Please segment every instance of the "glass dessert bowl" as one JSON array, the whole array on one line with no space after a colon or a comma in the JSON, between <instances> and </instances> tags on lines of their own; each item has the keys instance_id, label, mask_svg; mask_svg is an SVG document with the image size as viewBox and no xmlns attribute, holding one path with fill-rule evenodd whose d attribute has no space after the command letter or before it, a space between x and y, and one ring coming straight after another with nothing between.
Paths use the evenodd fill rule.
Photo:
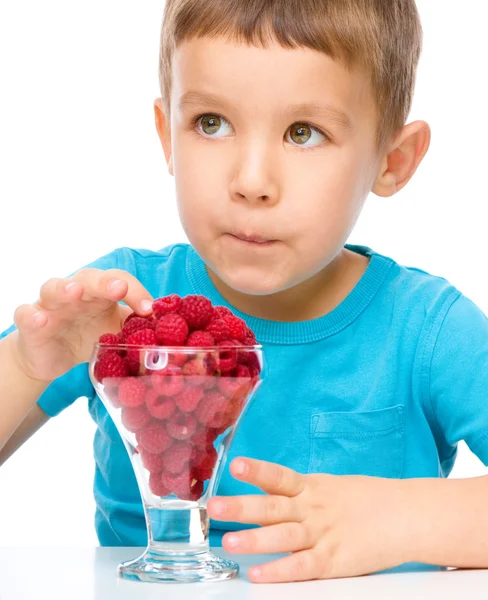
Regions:
<instances>
[{"instance_id":1,"label":"glass dessert bowl","mask_svg":"<svg viewBox=\"0 0 488 600\"><path fill-rule=\"evenodd\" d=\"M125 579L153 582L188 582L226 580L238 574L238 564L215 556L209 549L209 518L206 511L207 503L217 488L231 442L242 417L260 383L263 363L261 346L247 346L229 342L228 346L196 347L168 347L127 344L96 344L89 362L90 377L97 393L114 422L128 452L135 474L144 508L148 535L148 546L140 558L118 565L118 575Z\"/></svg>"}]
</instances>

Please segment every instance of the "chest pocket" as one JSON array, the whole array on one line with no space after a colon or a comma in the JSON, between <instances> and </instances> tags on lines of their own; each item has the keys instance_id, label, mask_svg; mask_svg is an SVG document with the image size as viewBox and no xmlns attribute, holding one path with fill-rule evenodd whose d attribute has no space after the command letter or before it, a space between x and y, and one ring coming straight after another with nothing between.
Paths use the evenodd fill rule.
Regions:
<instances>
[{"instance_id":1,"label":"chest pocket","mask_svg":"<svg viewBox=\"0 0 488 600\"><path fill-rule=\"evenodd\" d=\"M404 405L371 411L317 413L312 415L310 425L311 447L308 473L326 473L336 475L364 475L389 478L401 478L403 473L404 451Z\"/></svg>"}]
</instances>

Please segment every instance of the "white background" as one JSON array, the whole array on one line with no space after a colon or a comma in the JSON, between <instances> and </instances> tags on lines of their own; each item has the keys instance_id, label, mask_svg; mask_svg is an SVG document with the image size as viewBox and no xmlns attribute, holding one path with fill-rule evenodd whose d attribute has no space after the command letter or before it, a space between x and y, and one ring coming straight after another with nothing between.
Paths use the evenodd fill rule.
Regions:
<instances>
[{"instance_id":1,"label":"white background","mask_svg":"<svg viewBox=\"0 0 488 600\"><path fill-rule=\"evenodd\" d=\"M0 3L0 304L0 331L10 326L16 305L36 299L40 285L51 276L63 276L119 246L158 248L185 239L175 207L173 181L167 172L154 124L153 101L159 94L157 71L163 0L144 2L117 0L70 2L59 0L6 0ZM417 0L426 36L411 120L419 118L429 121L433 134L431 149L410 185L390 200L371 197L349 242L368 245L406 265L415 266L446 278L488 313L485 251L487 202L486 177L488 125L485 117L488 98L485 80L487 5L478 0ZM82 400L51 421L0 469L0 545L49 545L80 546L97 544L94 523L92 440L95 428L87 412L86 400ZM488 473L482 464L463 444L452 477L467 477ZM138 222L131 217L135 211L143 216Z\"/></svg>"}]
</instances>

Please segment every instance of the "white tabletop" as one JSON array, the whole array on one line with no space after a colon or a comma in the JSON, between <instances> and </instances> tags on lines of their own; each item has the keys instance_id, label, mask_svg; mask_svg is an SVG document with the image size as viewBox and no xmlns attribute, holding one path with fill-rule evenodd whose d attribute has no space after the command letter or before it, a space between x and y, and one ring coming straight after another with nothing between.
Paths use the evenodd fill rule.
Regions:
<instances>
[{"instance_id":1,"label":"white tabletop","mask_svg":"<svg viewBox=\"0 0 488 600\"><path fill-rule=\"evenodd\" d=\"M298 600L302 599L351 600L365 600L383 598L398 600L435 600L488 599L488 570L447 570L441 571L417 570L404 572L404 568L364 577L282 584L250 584L246 577L247 569L253 564L265 562L269 556L232 556L240 565L242 571L237 579L209 584L155 584L125 581L117 578L116 569L119 562L135 558L142 554L144 548L125 547L67 548L5 548L0 548L0 600L32 600L47 598L51 600L110 600L114 599L133 600L194 600L198 598L226 600ZM218 548L213 550L218 555L230 557L222 549Z\"/></svg>"}]
</instances>

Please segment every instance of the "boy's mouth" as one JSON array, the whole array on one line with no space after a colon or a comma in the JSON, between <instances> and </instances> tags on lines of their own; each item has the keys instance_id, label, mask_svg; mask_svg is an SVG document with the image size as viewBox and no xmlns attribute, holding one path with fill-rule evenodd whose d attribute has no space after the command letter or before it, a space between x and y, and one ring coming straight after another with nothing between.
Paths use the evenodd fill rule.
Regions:
<instances>
[{"instance_id":1,"label":"boy's mouth","mask_svg":"<svg viewBox=\"0 0 488 600\"><path fill-rule=\"evenodd\" d=\"M276 243L279 240L272 239L255 234L247 234L239 232L228 234L228 235L238 241L249 245L266 247L264 246L270 246Z\"/></svg>"}]
</instances>

